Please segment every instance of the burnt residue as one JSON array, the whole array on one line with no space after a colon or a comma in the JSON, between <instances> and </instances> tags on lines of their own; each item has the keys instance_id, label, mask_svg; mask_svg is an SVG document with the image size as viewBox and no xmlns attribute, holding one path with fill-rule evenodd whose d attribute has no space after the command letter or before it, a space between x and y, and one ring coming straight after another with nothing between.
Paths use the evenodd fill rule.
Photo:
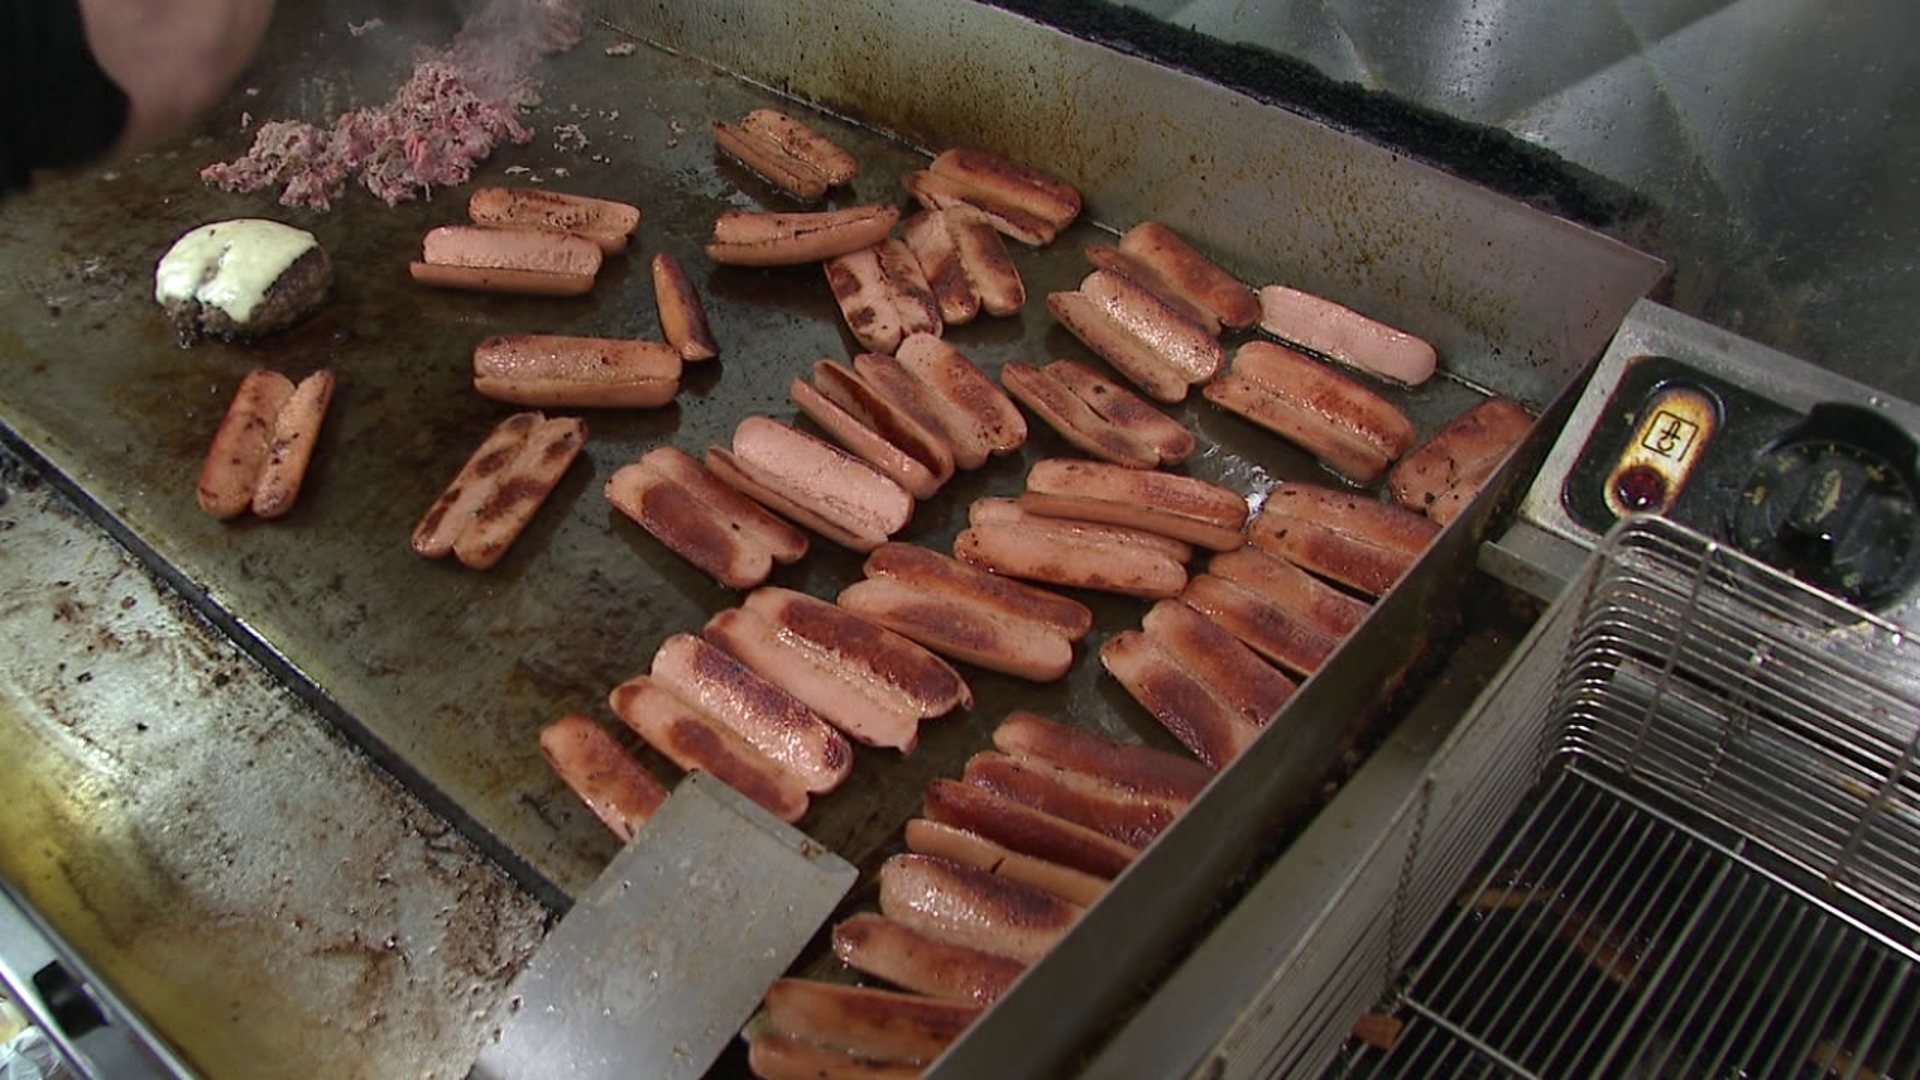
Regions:
<instances>
[{"instance_id":1,"label":"burnt residue","mask_svg":"<svg viewBox=\"0 0 1920 1080\"><path fill-rule=\"evenodd\" d=\"M1657 219L1657 208L1648 198L1497 128L1466 122L1395 96L1332 78L1301 61L1251 45L1229 43L1165 23L1138 9L1081 0L987 0L992 5L1048 24L1073 36L1204 78L1339 130L1400 151L1443 170L1553 214L1617 236L1644 234Z\"/></svg>"}]
</instances>

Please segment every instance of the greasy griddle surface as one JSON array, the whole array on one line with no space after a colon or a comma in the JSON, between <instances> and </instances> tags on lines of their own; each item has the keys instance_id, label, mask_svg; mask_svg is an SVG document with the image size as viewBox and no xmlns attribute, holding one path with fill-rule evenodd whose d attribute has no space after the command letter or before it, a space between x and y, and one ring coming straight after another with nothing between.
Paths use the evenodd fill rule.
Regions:
<instances>
[{"instance_id":1,"label":"greasy griddle surface","mask_svg":"<svg viewBox=\"0 0 1920 1080\"><path fill-rule=\"evenodd\" d=\"M198 167L245 151L239 117L329 119L344 106L382 102L407 71L409 42L445 42L452 26L384 27L354 38L337 16L285 5L257 74L212 116L207 132L139 160L52 181L0 208L10 283L0 307L0 419L73 480L171 572L316 687L377 756L505 854L537 889L577 893L610 858L616 843L555 778L536 750L539 727L568 710L609 721L607 690L644 669L659 641L738 601L609 507L600 488L616 467L665 442L698 454L751 412L793 418L785 387L816 359L854 351L817 265L764 271L713 266L699 249L714 216L728 207L787 206L749 175L715 158L706 125L780 99L693 61L644 47L624 58L602 52L618 38L594 26L575 50L546 63L546 102L527 116L536 140L495 153L476 182L526 182L504 171L523 164L555 188L631 200L645 215L630 254L612 258L587 299L520 299L427 289L410 283L405 269L427 227L463 218L467 188L392 210L353 187L328 215L280 209L269 194L221 195L198 182ZM724 355L690 371L676 404L656 411L588 411L589 445L501 565L484 574L416 557L407 545L410 528L493 424L515 410L470 389L470 349L487 334L534 331L659 337L645 257L661 249L678 255L703 295ZM1097 624L1067 679L1046 687L963 668L979 700L971 712L926 723L913 756L861 749L851 781L815 803L802 828L868 870L895 845L927 779L955 775L1013 707L1169 747L1169 738L1103 674L1093 653L1108 634L1139 624L1145 603L1090 596ZM151 297L151 268L175 237L204 221L266 215L313 230L336 262L337 286L325 310L259 345L178 345ZM327 365L339 383L300 503L286 519L220 524L198 511L193 490L202 455L241 376L263 364L297 377ZM991 372L1007 359L1089 355L1048 317L1042 297L1085 274L1084 243L1109 237L1083 222L1046 250L1014 249L1031 297L1023 314L954 328L947 338ZM1282 477L1332 481L1309 458L1194 396L1176 412L1203 440L1186 470L1257 497ZM960 476L918 510L903 539L947 551L973 498L1016 493L1030 461L1068 449L1039 425L1024 453ZM848 201L905 200L896 177L926 159L921 151L787 103L858 156L863 170ZM806 561L777 571L772 582L828 598L858 576L859 558L817 538ZM1403 400L1425 435L1476 397L1448 383ZM564 149L553 136L556 124L578 124L588 146ZM675 770L649 751L644 758L670 781Z\"/></svg>"}]
</instances>

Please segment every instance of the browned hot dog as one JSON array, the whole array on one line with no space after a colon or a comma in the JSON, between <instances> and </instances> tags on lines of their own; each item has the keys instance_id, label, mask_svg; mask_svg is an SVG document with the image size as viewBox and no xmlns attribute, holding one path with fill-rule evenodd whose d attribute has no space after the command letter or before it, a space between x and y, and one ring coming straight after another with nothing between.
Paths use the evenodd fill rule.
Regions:
<instances>
[{"instance_id":1,"label":"browned hot dog","mask_svg":"<svg viewBox=\"0 0 1920 1080\"><path fill-rule=\"evenodd\" d=\"M857 161L850 154L813 129L786 114L762 107L748 112L736 125L717 121L712 128L718 146L794 196L808 200L821 199L829 188L847 185L858 173Z\"/></svg>"},{"instance_id":2,"label":"browned hot dog","mask_svg":"<svg viewBox=\"0 0 1920 1080\"><path fill-rule=\"evenodd\" d=\"M838 662L838 658L796 645L782 630L755 611L737 607L714 614L702 631L703 636L797 699L848 736L864 744L910 753L917 744L919 712L897 697L890 697Z\"/></svg>"},{"instance_id":3,"label":"browned hot dog","mask_svg":"<svg viewBox=\"0 0 1920 1080\"><path fill-rule=\"evenodd\" d=\"M832 791L849 776L854 755L844 736L809 707L716 646L692 634L679 633L665 640L653 656L650 674L655 682L689 705L726 724L769 759L798 777L810 793Z\"/></svg>"},{"instance_id":4,"label":"browned hot dog","mask_svg":"<svg viewBox=\"0 0 1920 1080\"><path fill-rule=\"evenodd\" d=\"M1309 574L1284 558L1254 546L1249 546L1236 551L1216 554L1208 563L1208 572L1249 589L1281 608L1310 622L1336 638L1352 632L1370 611L1367 604Z\"/></svg>"},{"instance_id":5,"label":"browned hot dog","mask_svg":"<svg viewBox=\"0 0 1920 1080\"><path fill-rule=\"evenodd\" d=\"M892 700L896 698L922 718L938 717L956 708L972 708L972 690L952 667L921 646L826 601L793 590L769 587L756 590L746 598L745 606L778 626L785 640L820 652Z\"/></svg>"},{"instance_id":6,"label":"browned hot dog","mask_svg":"<svg viewBox=\"0 0 1920 1080\"><path fill-rule=\"evenodd\" d=\"M1119 249L1138 258L1153 268L1160 278L1192 302L1210 311L1225 326L1244 330L1262 318L1262 306L1254 291L1196 250L1172 230L1159 222L1145 221L1128 230L1120 239Z\"/></svg>"},{"instance_id":7,"label":"browned hot dog","mask_svg":"<svg viewBox=\"0 0 1920 1080\"><path fill-rule=\"evenodd\" d=\"M940 333L942 326L938 303L916 259L901 239L886 237L870 247L829 258L822 263L827 281L849 328L865 349L891 354L908 333Z\"/></svg>"},{"instance_id":8,"label":"browned hot dog","mask_svg":"<svg viewBox=\"0 0 1920 1080\"><path fill-rule=\"evenodd\" d=\"M1410 421L1396 407L1360 383L1286 347L1253 340L1242 345L1235 354L1230 373L1209 384L1204 392L1209 400L1308 450L1335 472L1358 485L1370 485L1379 479L1389 464L1413 445L1416 433Z\"/></svg>"},{"instance_id":9,"label":"browned hot dog","mask_svg":"<svg viewBox=\"0 0 1920 1080\"><path fill-rule=\"evenodd\" d=\"M650 261L650 272L663 336L686 362L697 362L718 356L719 346L711 331L700 297L676 258L668 252L657 252Z\"/></svg>"},{"instance_id":10,"label":"browned hot dog","mask_svg":"<svg viewBox=\"0 0 1920 1080\"><path fill-rule=\"evenodd\" d=\"M1000 378L1008 393L1025 405L1072 445L1103 460L1135 468L1150 469L1162 464L1158 449L1124 426L1110 422L1049 371L1018 360L1010 360L1002 365Z\"/></svg>"},{"instance_id":11,"label":"browned hot dog","mask_svg":"<svg viewBox=\"0 0 1920 1080\"><path fill-rule=\"evenodd\" d=\"M904 838L909 851L946 859L1040 888L1070 902L1084 906L1092 905L1106 889L1108 881L1092 874L1017 852L977 834L955 826L922 818L912 818L906 824Z\"/></svg>"},{"instance_id":12,"label":"browned hot dog","mask_svg":"<svg viewBox=\"0 0 1920 1080\"><path fill-rule=\"evenodd\" d=\"M974 500L968 507L969 525L1005 524L1026 527L1047 527L1064 528L1085 541L1119 546L1125 548L1143 548L1183 566L1194 557L1194 545L1175 538L1126 526L1046 516L1034 513L1022 507L1016 498L985 497Z\"/></svg>"},{"instance_id":13,"label":"browned hot dog","mask_svg":"<svg viewBox=\"0 0 1920 1080\"><path fill-rule=\"evenodd\" d=\"M1189 298L1163 277L1155 267L1139 257L1109 244L1089 243L1084 250L1088 260L1094 267L1126 277L1152 292L1171 307L1212 335L1220 334L1221 324L1217 314Z\"/></svg>"},{"instance_id":14,"label":"browned hot dog","mask_svg":"<svg viewBox=\"0 0 1920 1080\"><path fill-rule=\"evenodd\" d=\"M706 251L713 262L741 266L779 266L818 262L873 246L887 236L899 219L899 208L882 202L833 210L793 213L728 210L716 219Z\"/></svg>"},{"instance_id":15,"label":"browned hot dog","mask_svg":"<svg viewBox=\"0 0 1920 1080\"><path fill-rule=\"evenodd\" d=\"M881 435L826 394L817 386L796 376L789 385L789 398L834 441L873 466L917 499L928 499L940 489L941 481L927 466Z\"/></svg>"},{"instance_id":16,"label":"browned hot dog","mask_svg":"<svg viewBox=\"0 0 1920 1080\"><path fill-rule=\"evenodd\" d=\"M1251 543L1285 558L1317 574L1375 596L1383 595L1411 566L1440 530L1434 522L1410 510L1363 496L1308 484L1286 483L1275 488L1248 529Z\"/></svg>"},{"instance_id":17,"label":"browned hot dog","mask_svg":"<svg viewBox=\"0 0 1920 1080\"><path fill-rule=\"evenodd\" d=\"M1298 684L1272 666L1216 622L1177 599L1158 602L1142 620L1142 631L1173 660L1210 686L1252 722L1264 725L1294 692Z\"/></svg>"},{"instance_id":18,"label":"browned hot dog","mask_svg":"<svg viewBox=\"0 0 1920 1080\"><path fill-rule=\"evenodd\" d=\"M1144 344L1190 384L1199 384L1215 376L1226 359L1221 345L1203 326L1193 323L1149 291L1123 276L1096 269L1083 278L1078 291L1098 304L1129 333Z\"/></svg>"},{"instance_id":19,"label":"browned hot dog","mask_svg":"<svg viewBox=\"0 0 1920 1080\"><path fill-rule=\"evenodd\" d=\"M1197 797L1212 777L1207 768L1191 759L1138 744L1123 743L1103 735L1065 725L1024 710L1014 710L996 729L992 737L995 747L1010 755L1040 760L1105 780L1126 789L1188 802Z\"/></svg>"},{"instance_id":20,"label":"browned hot dog","mask_svg":"<svg viewBox=\"0 0 1920 1080\"><path fill-rule=\"evenodd\" d=\"M924 1074L925 1066L919 1063L876 1061L779 1032L768 1031L752 1035L748 1040L748 1069L759 1080L914 1080Z\"/></svg>"},{"instance_id":21,"label":"browned hot dog","mask_svg":"<svg viewBox=\"0 0 1920 1080\"><path fill-rule=\"evenodd\" d=\"M920 267L937 304L943 325L956 326L971 322L980 312L981 298L968 274L943 210L921 210L902 221L901 235Z\"/></svg>"},{"instance_id":22,"label":"browned hot dog","mask_svg":"<svg viewBox=\"0 0 1920 1080\"><path fill-rule=\"evenodd\" d=\"M980 1006L871 987L843 985L807 979L785 978L775 981L764 996L764 1022L773 1030L870 1060L925 1064L937 1056L983 1011Z\"/></svg>"},{"instance_id":23,"label":"browned hot dog","mask_svg":"<svg viewBox=\"0 0 1920 1080\"><path fill-rule=\"evenodd\" d=\"M1091 626L1091 610L1078 601L1041 588L1006 579L926 548L902 543L889 543L871 552L862 568L869 578L893 578L922 591L949 594L971 605L978 606L1017 622L1033 624L1067 640L1076 641L1085 636Z\"/></svg>"},{"instance_id":24,"label":"browned hot dog","mask_svg":"<svg viewBox=\"0 0 1920 1080\"><path fill-rule=\"evenodd\" d=\"M683 358L670 344L635 340L561 335L525 334L489 336L476 346L473 355L474 386L482 395L511 403L541 407L656 407L670 402L679 390Z\"/></svg>"},{"instance_id":25,"label":"browned hot dog","mask_svg":"<svg viewBox=\"0 0 1920 1080\"><path fill-rule=\"evenodd\" d=\"M910 639L943 656L1042 683L1060 679L1072 664L1072 646L1069 638L1042 624L1015 619L986 605L979 598L923 588L894 577L870 577L844 588L835 601L842 607Z\"/></svg>"},{"instance_id":26,"label":"browned hot dog","mask_svg":"<svg viewBox=\"0 0 1920 1080\"><path fill-rule=\"evenodd\" d=\"M912 377L926 393L910 395L937 425L933 430L946 440L959 468L978 468L991 456L1009 454L1025 443L1028 427L1019 409L979 366L943 339L927 334L915 334L904 338L891 363L870 360L866 366L869 378L880 380L882 392L896 399L907 397L912 389L897 378L900 371Z\"/></svg>"},{"instance_id":27,"label":"browned hot dog","mask_svg":"<svg viewBox=\"0 0 1920 1080\"><path fill-rule=\"evenodd\" d=\"M1490 397L1457 416L1422 446L1406 455L1391 471L1388 486L1396 501L1409 509L1424 513L1443 526L1451 521L1532 427L1533 417L1520 405L1502 397Z\"/></svg>"},{"instance_id":28,"label":"browned hot dog","mask_svg":"<svg viewBox=\"0 0 1920 1080\"><path fill-rule=\"evenodd\" d=\"M965 782L1037 810L1086 826L1132 847L1143 848L1152 842L1187 805L1185 801L1129 790L1093 777L1049 764L995 752L982 752L967 760L963 775Z\"/></svg>"},{"instance_id":29,"label":"browned hot dog","mask_svg":"<svg viewBox=\"0 0 1920 1080\"><path fill-rule=\"evenodd\" d=\"M546 229L453 225L436 227L424 235L422 258L409 264L413 280L439 287L546 295L581 295L591 290L602 262L602 249L593 239Z\"/></svg>"},{"instance_id":30,"label":"browned hot dog","mask_svg":"<svg viewBox=\"0 0 1920 1080\"><path fill-rule=\"evenodd\" d=\"M1037 514L1121 525L1167 536L1220 552L1242 546L1248 510L1244 496L1199 478L1158 471L1131 469L1103 462L1058 458L1036 462L1028 473L1025 491L1018 497L1022 507Z\"/></svg>"},{"instance_id":31,"label":"browned hot dog","mask_svg":"<svg viewBox=\"0 0 1920 1080\"><path fill-rule=\"evenodd\" d=\"M1195 576L1180 596L1181 601L1209 618L1257 652L1303 679L1317 670L1342 639L1297 612L1282 607L1242 584L1208 573Z\"/></svg>"},{"instance_id":32,"label":"browned hot dog","mask_svg":"<svg viewBox=\"0 0 1920 1080\"><path fill-rule=\"evenodd\" d=\"M608 703L618 717L653 747L685 771L706 771L785 822L799 821L808 807L809 795L801 779L768 758L728 726L681 699L646 676L636 676L612 689Z\"/></svg>"},{"instance_id":33,"label":"browned hot dog","mask_svg":"<svg viewBox=\"0 0 1920 1080\"><path fill-rule=\"evenodd\" d=\"M953 148L939 154L927 169L904 178L910 192L925 205L945 208L957 205L971 205L987 216L1001 232L1031 245L1045 245L1080 213L1082 202L1079 191L1058 178L992 153L970 148Z\"/></svg>"},{"instance_id":34,"label":"browned hot dog","mask_svg":"<svg viewBox=\"0 0 1920 1080\"><path fill-rule=\"evenodd\" d=\"M833 952L847 966L900 987L937 998L987 1005L1000 998L1025 969L1025 965L1008 957L938 938L892 919L873 913L858 913L835 925L832 934Z\"/></svg>"},{"instance_id":35,"label":"browned hot dog","mask_svg":"<svg viewBox=\"0 0 1920 1080\"><path fill-rule=\"evenodd\" d=\"M888 858L879 871L879 901L882 914L903 924L939 938L980 949L1029 964L1041 958L1085 910L1034 887L944 859L916 854L903 854Z\"/></svg>"},{"instance_id":36,"label":"browned hot dog","mask_svg":"<svg viewBox=\"0 0 1920 1080\"><path fill-rule=\"evenodd\" d=\"M793 562L808 550L805 535L708 474L689 454L663 445L616 471L604 486L608 501L679 555L730 587L746 589L765 581L775 562Z\"/></svg>"},{"instance_id":37,"label":"browned hot dog","mask_svg":"<svg viewBox=\"0 0 1920 1080\"><path fill-rule=\"evenodd\" d=\"M494 493L501 477L516 460L529 435L545 417L536 412L522 412L509 417L497 424L470 457L461 470L416 526L412 536L412 547L421 555L434 559L450 553L459 534L470 524L475 513Z\"/></svg>"},{"instance_id":38,"label":"browned hot dog","mask_svg":"<svg viewBox=\"0 0 1920 1080\"><path fill-rule=\"evenodd\" d=\"M1195 449L1195 436L1184 425L1118 384L1106 379L1086 365L1072 359L1060 359L1048 364L1044 370L1057 379L1105 420L1125 429L1155 448L1162 465L1170 465L1186 459Z\"/></svg>"},{"instance_id":39,"label":"browned hot dog","mask_svg":"<svg viewBox=\"0 0 1920 1080\"><path fill-rule=\"evenodd\" d=\"M1202 761L1215 770L1222 769L1251 743L1261 729L1210 687L1200 681L1150 638L1139 631L1127 630L1110 637L1099 650L1102 664L1147 711Z\"/></svg>"},{"instance_id":40,"label":"browned hot dog","mask_svg":"<svg viewBox=\"0 0 1920 1080\"><path fill-rule=\"evenodd\" d=\"M253 502L261 471L267 461L279 413L296 388L286 376L260 368L243 377L216 433L202 467L198 485L198 501L203 510L217 518L230 518L246 512Z\"/></svg>"},{"instance_id":41,"label":"browned hot dog","mask_svg":"<svg viewBox=\"0 0 1920 1080\"><path fill-rule=\"evenodd\" d=\"M1100 304L1078 290L1048 293L1047 305L1053 316L1079 340L1154 400L1170 403L1184 400L1190 385L1184 375L1142 341L1134 336Z\"/></svg>"},{"instance_id":42,"label":"browned hot dog","mask_svg":"<svg viewBox=\"0 0 1920 1080\"><path fill-rule=\"evenodd\" d=\"M530 228L580 235L593 241L607 254L623 251L641 219L640 209L627 203L532 187L487 186L475 189L468 201L468 217L474 224L483 226Z\"/></svg>"},{"instance_id":43,"label":"browned hot dog","mask_svg":"<svg viewBox=\"0 0 1920 1080\"><path fill-rule=\"evenodd\" d=\"M587 426L577 418L546 418L534 425L513 461L500 474L491 492L482 500L452 543L452 553L463 564L474 569L487 569L497 563L528 523L582 449L587 437Z\"/></svg>"},{"instance_id":44,"label":"browned hot dog","mask_svg":"<svg viewBox=\"0 0 1920 1080\"><path fill-rule=\"evenodd\" d=\"M569 714L542 729L538 740L542 753L558 776L574 791L597 817L623 841L630 840L668 797L668 791L598 724L583 715Z\"/></svg>"},{"instance_id":45,"label":"browned hot dog","mask_svg":"<svg viewBox=\"0 0 1920 1080\"><path fill-rule=\"evenodd\" d=\"M952 476L955 466L953 453L940 433L929 429L873 386L855 370L835 361L822 359L813 367L814 385L820 393L866 428L919 464L930 482L929 495Z\"/></svg>"},{"instance_id":46,"label":"browned hot dog","mask_svg":"<svg viewBox=\"0 0 1920 1080\"><path fill-rule=\"evenodd\" d=\"M956 780L938 778L929 782L923 794L923 810L928 819L963 829L1021 853L1108 879L1115 877L1138 856L1138 848L1079 824L1038 810L985 789Z\"/></svg>"},{"instance_id":47,"label":"browned hot dog","mask_svg":"<svg viewBox=\"0 0 1920 1080\"><path fill-rule=\"evenodd\" d=\"M1025 522L989 522L966 528L954 540L954 554L957 559L1004 575L1047 584L1149 598L1176 596L1188 581L1185 565L1152 548L1077 529L1074 522L1035 516Z\"/></svg>"},{"instance_id":48,"label":"browned hot dog","mask_svg":"<svg viewBox=\"0 0 1920 1080\"><path fill-rule=\"evenodd\" d=\"M299 493L335 385L332 371L323 369L308 376L300 382L279 409L265 460L262 464L252 500L252 510L257 517L277 518L290 510Z\"/></svg>"}]
</instances>

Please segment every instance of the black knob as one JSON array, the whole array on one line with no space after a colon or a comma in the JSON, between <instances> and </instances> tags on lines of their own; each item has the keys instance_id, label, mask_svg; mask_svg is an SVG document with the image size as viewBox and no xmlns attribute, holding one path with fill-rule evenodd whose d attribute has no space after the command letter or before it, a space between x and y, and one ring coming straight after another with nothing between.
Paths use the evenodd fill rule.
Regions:
<instances>
[{"instance_id":1,"label":"black knob","mask_svg":"<svg viewBox=\"0 0 1920 1080\"><path fill-rule=\"evenodd\" d=\"M1908 437L1879 416L1856 407L1826 405L1763 453L1736 505L1730 525L1731 542L1756 558L1840 597L1868 607L1880 606L1906 589L1920 569L1920 486L1914 477L1915 449Z\"/></svg>"}]
</instances>

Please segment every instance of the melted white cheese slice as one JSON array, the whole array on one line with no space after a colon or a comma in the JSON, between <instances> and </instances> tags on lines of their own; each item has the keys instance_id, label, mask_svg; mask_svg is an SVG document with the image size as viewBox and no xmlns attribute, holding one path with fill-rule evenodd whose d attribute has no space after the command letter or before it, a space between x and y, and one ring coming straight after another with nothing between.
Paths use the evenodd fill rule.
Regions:
<instances>
[{"instance_id":1,"label":"melted white cheese slice","mask_svg":"<svg viewBox=\"0 0 1920 1080\"><path fill-rule=\"evenodd\" d=\"M300 257L318 244L314 236L303 230L267 219L234 219L201 226L182 236L159 262L155 277L155 299L163 305L191 299L224 312L237 323L247 322L273 282Z\"/></svg>"}]
</instances>

